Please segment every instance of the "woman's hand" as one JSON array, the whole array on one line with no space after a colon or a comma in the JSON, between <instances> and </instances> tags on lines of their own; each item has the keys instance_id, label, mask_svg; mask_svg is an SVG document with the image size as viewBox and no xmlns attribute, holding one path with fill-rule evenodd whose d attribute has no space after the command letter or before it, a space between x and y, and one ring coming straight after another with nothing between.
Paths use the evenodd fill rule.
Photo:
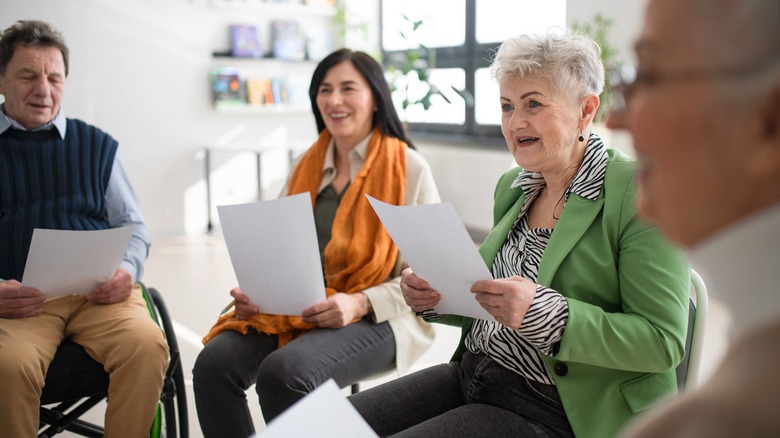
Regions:
<instances>
[{"instance_id":1,"label":"woman's hand","mask_svg":"<svg viewBox=\"0 0 780 438\"><path fill-rule=\"evenodd\" d=\"M406 302L415 312L421 312L433 308L439 303L441 296L438 292L430 288L428 282L416 276L413 272L411 268L407 268L402 271L400 284L403 295Z\"/></svg>"},{"instance_id":2,"label":"woman's hand","mask_svg":"<svg viewBox=\"0 0 780 438\"><path fill-rule=\"evenodd\" d=\"M326 300L308 307L302 313L302 320L321 328L343 328L357 318L361 318L367 314L368 309L365 305L365 300L367 299L363 293L358 293L348 294L340 292L329 296Z\"/></svg>"},{"instance_id":3,"label":"woman's hand","mask_svg":"<svg viewBox=\"0 0 780 438\"><path fill-rule=\"evenodd\" d=\"M520 327L536 294L536 284L519 276L515 276L508 278L476 281L471 288L471 292L475 294L475 298L481 305L486 310L501 324L515 330Z\"/></svg>"},{"instance_id":4,"label":"woman's hand","mask_svg":"<svg viewBox=\"0 0 780 438\"><path fill-rule=\"evenodd\" d=\"M252 317L260 312L258 307L249 303L249 299L246 295L242 293L239 287L235 287L230 291L230 295L235 299L235 317L240 320L244 320L251 319Z\"/></svg>"}]
</instances>

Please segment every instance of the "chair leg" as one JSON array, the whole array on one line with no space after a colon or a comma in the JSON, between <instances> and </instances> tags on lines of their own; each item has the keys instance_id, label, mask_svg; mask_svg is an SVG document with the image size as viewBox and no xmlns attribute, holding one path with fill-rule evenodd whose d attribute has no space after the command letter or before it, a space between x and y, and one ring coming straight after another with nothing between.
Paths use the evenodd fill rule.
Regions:
<instances>
[{"instance_id":1,"label":"chair leg","mask_svg":"<svg viewBox=\"0 0 780 438\"><path fill-rule=\"evenodd\" d=\"M90 397L74 407L71 411L66 414L64 412L75 404L71 402L65 402L51 409L41 408L41 419L43 423L50 426L39 434L39 438L48 438L67 430L81 435L87 437L102 437L104 433L102 427L81 420L78 418L105 399L105 395L99 395Z\"/></svg>"},{"instance_id":2,"label":"chair leg","mask_svg":"<svg viewBox=\"0 0 780 438\"><path fill-rule=\"evenodd\" d=\"M165 384L163 394L163 402L166 420L172 422L168 431L168 436L175 436L176 426L176 413L173 409L174 405L178 414L178 430L180 438L188 438L188 418L185 385L178 344L170 315L166 305L159 291L152 287L147 289L157 311L159 322L165 333L171 356L169 367L166 373Z\"/></svg>"}]
</instances>

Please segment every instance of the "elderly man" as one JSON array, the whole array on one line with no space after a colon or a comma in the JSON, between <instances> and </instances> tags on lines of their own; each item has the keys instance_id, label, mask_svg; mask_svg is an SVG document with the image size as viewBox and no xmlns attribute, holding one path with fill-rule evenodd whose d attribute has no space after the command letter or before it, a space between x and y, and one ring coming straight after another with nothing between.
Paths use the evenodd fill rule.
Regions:
<instances>
[{"instance_id":1,"label":"elderly man","mask_svg":"<svg viewBox=\"0 0 780 438\"><path fill-rule=\"evenodd\" d=\"M712 379L700 389L642 418L626 432L629 437L689 437L780 436L780 382L776 371L780 358L780 292L778 273L780 266L780 3L776 0L649 0L644 27L636 45L638 72L632 83L623 84L626 111L612 113L610 125L631 131L637 154L643 164L639 179L639 211L644 217L658 223L668 236L688 249L694 267L701 271L713 295L726 303L734 315L731 347Z\"/></svg>"},{"instance_id":2,"label":"elderly man","mask_svg":"<svg viewBox=\"0 0 780 438\"><path fill-rule=\"evenodd\" d=\"M151 319L136 281L141 277L149 246L147 233L138 202L116 153L118 145L108 134L79 120L66 118L60 106L68 71L68 49L60 33L41 21L19 21L0 34L0 92L6 99L0 107L0 246L4 250L0 262L0 383L0 434L11 437L33 437L37 435L40 397L47 369L61 341L67 337L81 346L110 373L109 400L105 423L106 436L140 437L148 434L159 398L168 358L167 347L160 328ZM38 290L20 284L34 228L93 230L119 227L134 224L135 230L123 261L112 278L83 294L49 300Z\"/></svg>"}]
</instances>

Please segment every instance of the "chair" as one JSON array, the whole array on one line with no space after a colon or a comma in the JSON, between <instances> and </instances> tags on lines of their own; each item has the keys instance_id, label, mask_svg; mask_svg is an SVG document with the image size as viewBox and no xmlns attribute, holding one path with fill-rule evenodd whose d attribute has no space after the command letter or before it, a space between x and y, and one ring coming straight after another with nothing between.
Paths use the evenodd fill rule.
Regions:
<instances>
[{"instance_id":1,"label":"chair","mask_svg":"<svg viewBox=\"0 0 780 438\"><path fill-rule=\"evenodd\" d=\"M362 381L354 382L350 387L350 393L353 394L360 392L360 386L362 382L373 380L384 379L389 380L399 377L398 369L395 366L385 371L372 376Z\"/></svg>"},{"instance_id":2,"label":"chair","mask_svg":"<svg viewBox=\"0 0 780 438\"><path fill-rule=\"evenodd\" d=\"M102 437L104 433L102 426L91 423L78 418L107 397L108 377L101 364L92 359L81 346L65 339L58 349L47 373L45 386L41 398L39 438L48 437L67 431L86 437ZM180 438L188 438L188 424L186 394L178 344L167 308L161 294L154 288L147 288L141 284L151 316L163 329L170 352L170 363L165 375L162 393L150 434L154 438L162 436L173 437L177 436L177 425Z\"/></svg>"},{"instance_id":3,"label":"chair","mask_svg":"<svg viewBox=\"0 0 780 438\"><path fill-rule=\"evenodd\" d=\"M688 328L686 340L685 355L681 363L677 368L678 391L690 390L696 387L698 383L701 361L704 337L706 329L706 323L708 311L708 294L707 289L701 277L695 270L691 269L691 284L695 295L689 301L689 307Z\"/></svg>"},{"instance_id":4,"label":"chair","mask_svg":"<svg viewBox=\"0 0 780 438\"><path fill-rule=\"evenodd\" d=\"M688 329L686 339L684 360L676 368L678 391L681 392L685 389L691 390L698 384L701 361L708 309L708 294L706 286L701 277L695 270L691 269L691 286L694 292L689 302ZM352 395L360 391L360 382L355 382L350 388ZM398 370L392 369L378 377L385 377Z\"/></svg>"}]
</instances>

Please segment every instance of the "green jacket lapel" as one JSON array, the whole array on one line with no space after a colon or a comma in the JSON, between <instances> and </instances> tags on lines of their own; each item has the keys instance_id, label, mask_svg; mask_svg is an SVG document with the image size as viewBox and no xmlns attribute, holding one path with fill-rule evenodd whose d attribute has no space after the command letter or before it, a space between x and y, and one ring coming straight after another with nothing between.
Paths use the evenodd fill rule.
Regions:
<instances>
[{"instance_id":1,"label":"green jacket lapel","mask_svg":"<svg viewBox=\"0 0 780 438\"><path fill-rule=\"evenodd\" d=\"M597 217L604 204L603 195L594 201L572 194L566 203L560 219L545 250L540 263L537 281L538 284L549 286L555 273L563 260L571 251Z\"/></svg>"}]
</instances>

